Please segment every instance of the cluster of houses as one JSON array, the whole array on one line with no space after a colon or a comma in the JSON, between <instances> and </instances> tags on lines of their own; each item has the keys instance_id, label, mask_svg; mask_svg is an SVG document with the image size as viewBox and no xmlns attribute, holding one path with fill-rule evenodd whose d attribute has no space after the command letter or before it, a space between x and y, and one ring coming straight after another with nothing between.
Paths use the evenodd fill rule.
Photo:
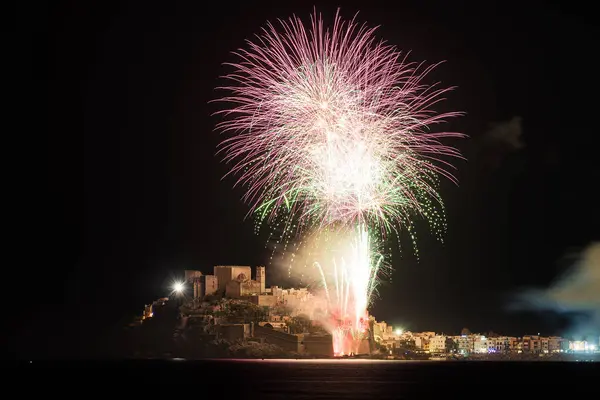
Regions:
<instances>
[{"instance_id":1,"label":"cluster of houses","mask_svg":"<svg viewBox=\"0 0 600 400\"><path fill-rule=\"evenodd\" d=\"M599 351L598 344L600 338L576 341L556 336L525 335L520 337L506 336L491 333L487 335L469 333L466 329L459 335L448 335L431 332L415 332L395 330L384 322L376 322L374 330L375 341L389 350L410 348L431 354L457 354L461 355L476 354L486 354L527 353L540 354L582 352L594 353Z\"/></svg>"}]
</instances>

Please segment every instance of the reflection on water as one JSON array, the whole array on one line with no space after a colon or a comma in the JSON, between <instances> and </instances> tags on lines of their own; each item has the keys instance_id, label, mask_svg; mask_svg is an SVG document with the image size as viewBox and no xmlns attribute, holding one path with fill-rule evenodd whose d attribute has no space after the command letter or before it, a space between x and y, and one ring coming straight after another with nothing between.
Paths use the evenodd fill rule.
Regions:
<instances>
[{"instance_id":1,"label":"reflection on water","mask_svg":"<svg viewBox=\"0 0 600 400\"><path fill-rule=\"evenodd\" d=\"M224 362L234 362L257 363L278 363L295 364L299 363L316 364L350 364L354 363L359 364L379 364L402 363L409 363L414 362L421 363L422 361L392 360L381 360L342 358L332 358L330 359L228 359ZM221 360L212 360L216 362Z\"/></svg>"},{"instance_id":2,"label":"reflection on water","mask_svg":"<svg viewBox=\"0 0 600 400\"><path fill-rule=\"evenodd\" d=\"M451 398L480 397L484 394L514 396L524 390L523 376L544 376L545 385L536 386L536 396L555 393L558 387L565 385L569 387L569 393L573 394L572 376L584 380L597 374L597 366L589 363L525 362L461 362L403 361L352 359L302 360L237 360L189 361L174 364L180 377L190 374L189 378L209 382L227 382L220 384L228 395L224 397L241 396L248 398L273 399L354 399Z\"/></svg>"}]
</instances>

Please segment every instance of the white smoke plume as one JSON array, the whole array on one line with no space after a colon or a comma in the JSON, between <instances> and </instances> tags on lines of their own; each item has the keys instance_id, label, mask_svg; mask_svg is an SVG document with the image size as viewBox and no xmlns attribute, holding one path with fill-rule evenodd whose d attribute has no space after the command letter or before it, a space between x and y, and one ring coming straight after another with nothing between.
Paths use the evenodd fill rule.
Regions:
<instances>
[{"instance_id":1,"label":"white smoke plume","mask_svg":"<svg viewBox=\"0 0 600 400\"><path fill-rule=\"evenodd\" d=\"M515 308L552 311L560 313L573 313L586 315L577 320L569 333L575 335L600 334L600 242L595 242L585 248L575 265L569 271L546 290L529 290L519 295Z\"/></svg>"},{"instance_id":2,"label":"white smoke plume","mask_svg":"<svg viewBox=\"0 0 600 400\"><path fill-rule=\"evenodd\" d=\"M491 128L483 135L484 142L488 145L500 145L504 147L508 150L516 151L526 147L522 139L523 132L522 125L522 117L516 116L507 121L492 124Z\"/></svg>"}]
</instances>

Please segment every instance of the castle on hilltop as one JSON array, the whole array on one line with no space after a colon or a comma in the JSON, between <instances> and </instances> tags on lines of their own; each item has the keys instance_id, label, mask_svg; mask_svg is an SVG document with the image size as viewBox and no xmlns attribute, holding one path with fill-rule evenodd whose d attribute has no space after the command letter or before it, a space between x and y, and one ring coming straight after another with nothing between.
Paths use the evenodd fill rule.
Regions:
<instances>
[{"instance_id":1,"label":"castle on hilltop","mask_svg":"<svg viewBox=\"0 0 600 400\"><path fill-rule=\"evenodd\" d=\"M309 292L307 288L292 289L284 289L277 286L266 287L266 269L263 265L255 267L255 276L252 280L252 268L248 266L214 266L212 275L205 275L195 270L185 270L185 280L193 286L193 298L202 300L207 296L215 296L236 299L243 299L260 306L267 306L286 305L292 307L299 312L304 312L312 317L315 306L314 302L316 300ZM322 305L324 310L326 305Z\"/></svg>"}]
</instances>

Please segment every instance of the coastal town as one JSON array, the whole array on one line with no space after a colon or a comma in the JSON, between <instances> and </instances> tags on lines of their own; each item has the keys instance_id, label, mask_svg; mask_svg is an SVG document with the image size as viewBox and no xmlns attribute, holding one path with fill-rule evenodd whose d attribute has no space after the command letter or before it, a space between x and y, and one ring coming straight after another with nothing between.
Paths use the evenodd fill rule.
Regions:
<instances>
[{"instance_id":1,"label":"coastal town","mask_svg":"<svg viewBox=\"0 0 600 400\"><path fill-rule=\"evenodd\" d=\"M335 354L332 335L323 319L327 305L326 301L306 288L294 288L284 289L277 286L266 288L266 268L261 266L255 268L254 279L251 279L251 266L215 266L212 275L205 275L199 271L185 270L185 280L175 283L171 294L146 305L143 312L130 323L128 328L133 335L129 344L133 357L171 357L194 358L218 357L257 358L311 358L356 357L387 359L422 360L564 360L584 361L600 359L599 337L573 338L528 334L518 337L499 334L493 332L479 333L471 332L467 329L451 334L430 331L424 332L412 332L369 317L368 328L363 337L358 338L357 352L353 354Z\"/></svg>"}]
</instances>

